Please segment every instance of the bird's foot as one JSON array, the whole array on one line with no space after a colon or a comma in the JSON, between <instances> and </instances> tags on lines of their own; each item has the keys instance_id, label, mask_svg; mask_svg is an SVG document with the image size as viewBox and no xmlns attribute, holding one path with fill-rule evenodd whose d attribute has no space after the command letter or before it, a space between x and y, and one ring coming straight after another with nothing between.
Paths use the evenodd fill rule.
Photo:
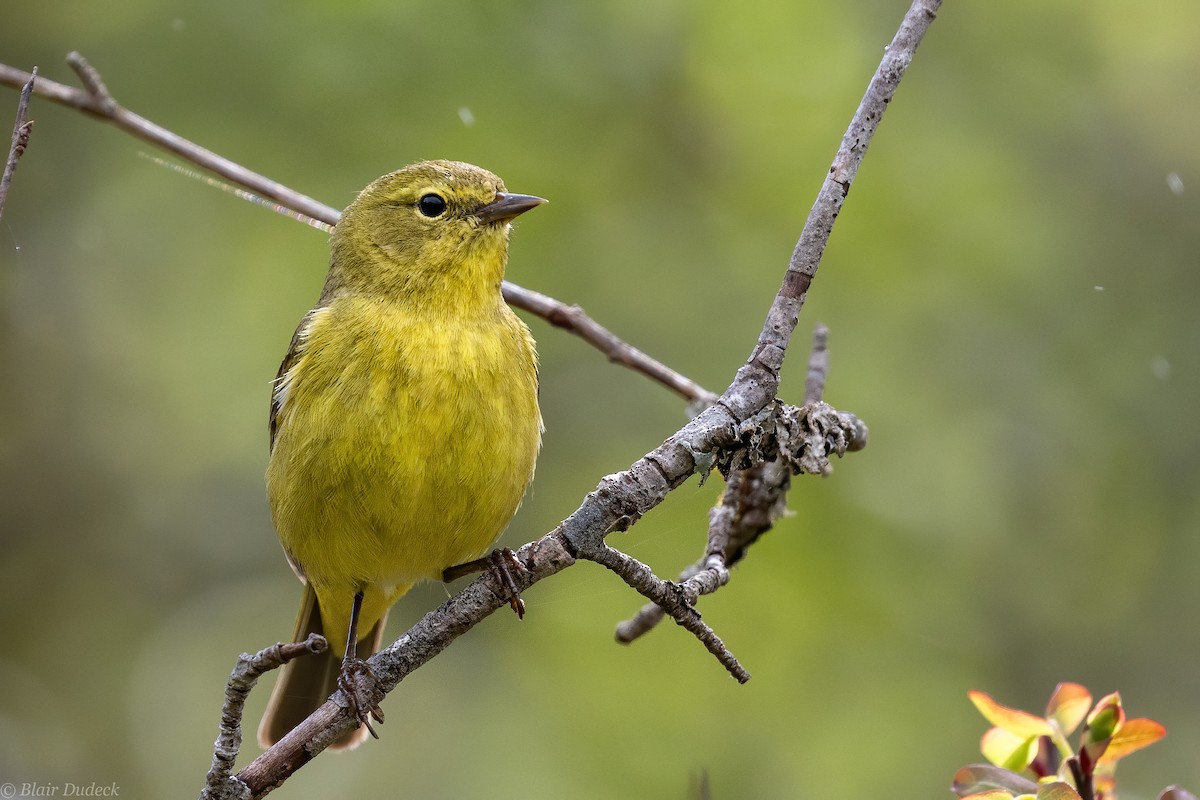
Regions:
<instances>
[{"instance_id":1,"label":"bird's foot","mask_svg":"<svg viewBox=\"0 0 1200 800\"><path fill-rule=\"evenodd\" d=\"M512 550L506 547L492 551L488 556L448 568L443 573L443 580L449 582L467 574L489 570L506 592L509 606L522 619L526 610L514 577L514 572L524 572L525 568Z\"/></svg>"},{"instance_id":2,"label":"bird's foot","mask_svg":"<svg viewBox=\"0 0 1200 800\"><path fill-rule=\"evenodd\" d=\"M365 726L372 737L378 739L378 735L370 722L372 718L379 723L384 723L384 713L375 700L376 692L376 677L367 662L355 657L349 657L343 660L337 683L339 688L348 700L350 713L358 719L360 725Z\"/></svg>"}]
</instances>

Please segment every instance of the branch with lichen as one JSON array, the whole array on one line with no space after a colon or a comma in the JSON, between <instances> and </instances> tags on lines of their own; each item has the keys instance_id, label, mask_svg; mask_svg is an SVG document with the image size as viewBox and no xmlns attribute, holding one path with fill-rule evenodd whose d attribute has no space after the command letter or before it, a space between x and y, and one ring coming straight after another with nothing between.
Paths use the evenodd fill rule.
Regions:
<instances>
[{"instance_id":1,"label":"branch with lichen","mask_svg":"<svg viewBox=\"0 0 1200 800\"><path fill-rule=\"evenodd\" d=\"M750 546L769 530L786 511L786 497L793 475L803 473L824 475L829 473L828 454L839 455L864 447L867 440L866 426L852 415L836 411L821 401L828 372L827 328L819 324L814 332L803 407L783 406L777 421L777 448L760 461L741 469L725 468L726 485L720 501L709 513L709 531L704 556L679 574L680 589L693 605L700 595L714 592L729 581L729 569L744 558ZM615 634L618 643L628 644L652 630L666 615L664 607L655 601L644 605L634 616L618 625Z\"/></svg>"},{"instance_id":2,"label":"branch with lichen","mask_svg":"<svg viewBox=\"0 0 1200 800\"><path fill-rule=\"evenodd\" d=\"M781 514L792 475L804 473L828 474L830 456L861 449L866 443L866 427L852 415L833 409L820 400L828 367L822 329L818 331L810 357L805 402L801 407L785 405L776 398L783 363L804 302L835 221L878 124L918 46L940 6L940 0L915 0L888 48L850 124L810 212L757 341L729 387L717 397L616 338L577 309L505 283L505 299L587 339L615 361L637 369L703 408L693 419L627 469L603 478L577 509L551 532L517 550L513 580L521 591L583 559L602 564L695 636L737 680L749 675L695 609L697 598L728 583L729 571ZM217 752L202 798L259 798L281 784L299 768L358 724L340 691L287 736L236 774L232 772L240 734L240 696L250 688L244 680L230 691L235 700L225 706ZM727 489L710 518L704 556L678 583L658 578L649 567L607 543L608 534L627 530L694 474L705 476L715 468L726 477ZM196 146L120 107L81 56L68 58L84 85L84 90L39 80L37 93L109 121L280 204L334 225L337 212ZM506 591L488 571L443 603L368 662L377 680L372 690L377 700L509 600ZM0 65L0 82L16 85L28 78L24 73Z\"/></svg>"}]
</instances>

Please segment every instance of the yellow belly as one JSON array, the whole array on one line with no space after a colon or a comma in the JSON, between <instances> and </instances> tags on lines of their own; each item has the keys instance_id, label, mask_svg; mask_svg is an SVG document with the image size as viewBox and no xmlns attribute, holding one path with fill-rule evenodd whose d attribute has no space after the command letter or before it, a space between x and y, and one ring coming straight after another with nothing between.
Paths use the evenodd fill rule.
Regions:
<instances>
[{"instance_id":1,"label":"yellow belly","mask_svg":"<svg viewBox=\"0 0 1200 800\"><path fill-rule=\"evenodd\" d=\"M535 354L527 328L500 302L493 317L438 324L414 314L380 308L376 302L344 297L314 314L303 339L301 355L289 373L267 477L269 498L277 531L287 553L316 591L328 631L345 630L352 598L358 590L367 593L358 631L366 631L417 579L439 578L444 568L481 556L492 545L516 510L532 474L540 437Z\"/></svg>"}]
</instances>

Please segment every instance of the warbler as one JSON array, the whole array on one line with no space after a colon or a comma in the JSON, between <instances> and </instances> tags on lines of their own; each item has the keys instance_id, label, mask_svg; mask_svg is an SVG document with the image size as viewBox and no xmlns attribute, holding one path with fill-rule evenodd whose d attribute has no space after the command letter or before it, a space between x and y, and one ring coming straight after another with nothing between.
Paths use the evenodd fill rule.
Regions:
<instances>
[{"instance_id":1,"label":"warbler","mask_svg":"<svg viewBox=\"0 0 1200 800\"><path fill-rule=\"evenodd\" d=\"M317 304L301 320L273 385L269 423L271 447L266 486L274 524L289 563L306 587L293 638L299 642L311 632L324 634L331 645L325 653L296 659L283 667L259 730L259 744L270 747L336 691L339 676L379 648L388 610L417 580L442 578L444 570L487 553L515 512L532 477L542 434L535 346L529 330L501 298L511 220L546 200L508 192L499 177L470 163L425 160L384 176L367 186L344 211L332 234L330 268ZM353 747L369 733L366 713L359 709L362 726L335 746Z\"/></svg>"}]
</instances>

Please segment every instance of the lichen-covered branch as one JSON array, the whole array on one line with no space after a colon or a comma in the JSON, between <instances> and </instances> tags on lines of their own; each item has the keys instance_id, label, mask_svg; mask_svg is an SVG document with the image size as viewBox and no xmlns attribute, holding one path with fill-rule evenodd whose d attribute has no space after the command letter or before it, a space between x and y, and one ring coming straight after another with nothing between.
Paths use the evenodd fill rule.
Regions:
<instances>
[{"instance_id":1,"label":"lichen-covered branch","mask_svg":"<svg viewBox=\"0 0 1200 800\"><path fill-rule=\"evenodd\" d=\"M839 415L821 402L828 371L828 328L819 324L814 332L808 365L804 409L810 409L808 429L831 426L846 437L844 445L835 438L829 442L801 441L815 453L811 460L799 453L795 437L787 434L773 456L744 469L728 470L722 499L709 513L708 537L703 557L680 573L679 580L685 592L696 597L713 592L729 582L729 569L742 559L751 545L785 513L787 494L794 470L827 474L829 455L865 447L867 431L864 425L851 415ZM615 635L618 642L628 644L653 629L665 616L663 607L653 602L644 605L633 617L618 624ZM785 405L782 416L791 421L804 410ZM792 422L782 422L789 431L795 427Z\"/></svg>"},{"instance_id":2,"label":"lichen-covered branch","mask_svg":"<svg viewBox=\"0 0 1200 800\"><path fill-rule=\"evenodd\" d=\"M240 656L226 686L225 701L222 710L220 732L214 747L213 761L206 778L205 793L214 796L246 798L250 796L247 785L231 775L242 742L241 725L245 701L249 693L263 674L279 667L293 659L322 652L329 646L323 637L312 634L304 642L280 643L265 649L252 656L247 654Z\"/></svg>"}]
</instances>

